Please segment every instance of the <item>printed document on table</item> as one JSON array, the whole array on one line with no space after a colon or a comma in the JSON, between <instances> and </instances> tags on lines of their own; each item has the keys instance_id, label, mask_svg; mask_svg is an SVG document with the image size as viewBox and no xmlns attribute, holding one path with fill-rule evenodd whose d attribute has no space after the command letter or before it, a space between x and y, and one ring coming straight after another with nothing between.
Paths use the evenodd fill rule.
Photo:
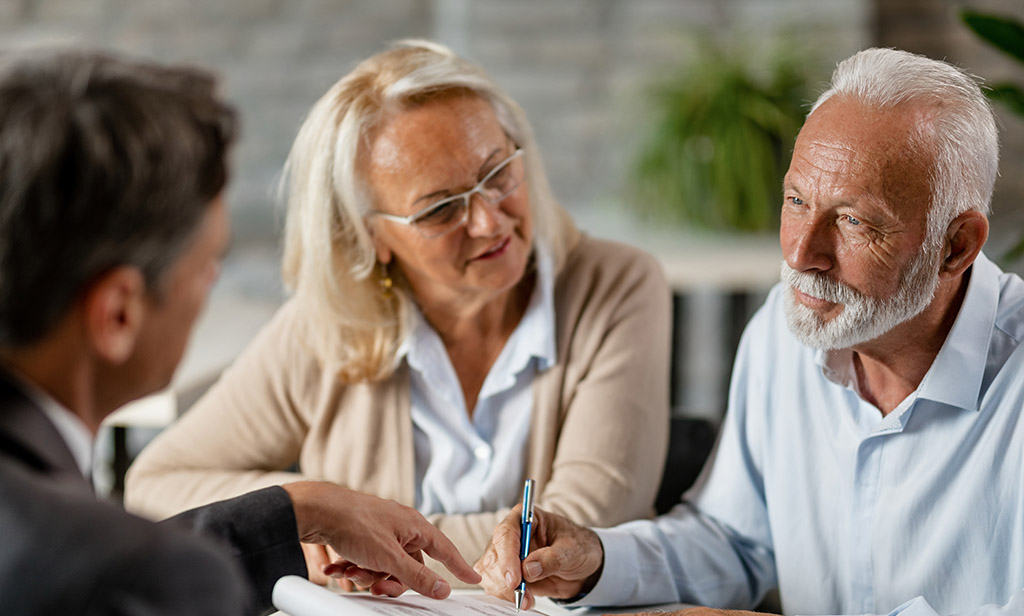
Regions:
<instances>
[{"instance_id":1,"label":"printed document on table","mask_svg":"<svg viewBox=\"0 0 1024 616\"><path fill-rule=\"evenodd\" d=\"M481 593L465 594L453 593L448 599L436 600L413 593L407 593L397 598L372 596L363 594L337 594L297 576L287 576L280 579L275 585L272 596L274 607L291 616L513 616L533 613L544 614L535 610L517 613L513 604Z\"/></svg>"}]
</instances>

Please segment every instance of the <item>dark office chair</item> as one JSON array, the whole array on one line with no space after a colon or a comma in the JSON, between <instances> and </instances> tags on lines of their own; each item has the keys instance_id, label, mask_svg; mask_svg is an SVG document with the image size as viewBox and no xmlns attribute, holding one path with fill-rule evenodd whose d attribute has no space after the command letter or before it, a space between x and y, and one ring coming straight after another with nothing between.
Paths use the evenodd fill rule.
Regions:
<instances>
[{"instance_id":1,"label":"dark office chair","mask_svg":"<svg viewBox=\"0 0 1024 616\"><path fill-rule=\"evenodd\" d=\"M695 418L672 418L670 428L670 441L662 481L655 502L657 514L663 514L680 502L682 493L693 484L702 468L713 446L717 431L711 421Z\"/></svg>"}]
</instances>

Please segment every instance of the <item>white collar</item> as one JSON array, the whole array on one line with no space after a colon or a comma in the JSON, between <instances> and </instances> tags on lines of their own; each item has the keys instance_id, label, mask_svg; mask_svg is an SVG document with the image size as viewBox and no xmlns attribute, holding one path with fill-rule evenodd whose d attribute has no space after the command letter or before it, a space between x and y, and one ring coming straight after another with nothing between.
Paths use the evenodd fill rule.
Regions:
<instances>
[{"instance_id":1,"label":"white collar","mask_svg":"<svg viewBox=\"0 0 1024 616\"><path fill-rule=\"evenodd\" d=\"M91 477L94 437L80 417L76 415L43 390L28 380L18 375L14 376L23 393L40 408L54 426L62 438L77 464L82 475L87 479Z\"/></svg>"},{"instance_id":2,"label":"white collar","mask_svg":"<svg viewBox=\"0 0 1024 616\"><path fill-rule=\"evenodd\" d=\"M954 324L935 359L916 390L917 396L966 410L978 411L985 366L999 299L999 270L982 252L971 266L967 290ZM816 359L825 377L837 384L857 390L851 349L833 351L816 351ZM946 378L956 374L956 378Z\"/></svg>"},{"instance_id":3,"label":"white collar","mask_svg":"<svg viewBox=\"0 0 1024 616\"><path fill-rule=\"evenodd\" d=\"M518 339L515 352L508 356L502 369L514 374L521 370L533 356L539 359L538 369L542 371L555 364L557 360L555 336L554 275L553 261L547 249L539 242L534 243L534 261L537 277L530 301L524 314L506 345L510 345L514 339ZM436 358L428 349L438 352L439 336L429 324L417 306L412 304L412 325L396 354L396 362L406 359L412 367L426 374L433 372L432 367L437 365Z\"/></svg>"}]
</instances>

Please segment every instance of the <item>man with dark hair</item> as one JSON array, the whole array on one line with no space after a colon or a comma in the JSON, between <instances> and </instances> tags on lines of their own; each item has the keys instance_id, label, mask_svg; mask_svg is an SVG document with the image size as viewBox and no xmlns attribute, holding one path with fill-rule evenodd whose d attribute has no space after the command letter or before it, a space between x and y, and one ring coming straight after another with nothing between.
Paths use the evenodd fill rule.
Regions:
<instances>
[{"instance_id":1,"label":"man with dark hair","mask_svg":"<svg viewBox=\"0 0 1024 616\"><path fill-rule=\"evenodd\" d=\"M0 533L0 602L6 613L229 614L268 608L271 585L281 575L306 573L299 541L329 544L345 559L328 567L335 576L358 564L379 593L398 594L408 586L437 599L448 595L449 585L422 564L422 551L438 559L467 583L479 580L444 535L413 510L327 483L301 482L263 490L188 512L170 524L157 526L95 499L86 481L92 438L104 417L124 403L167 386L182 354L192 325L214 281L228 238L228 216L221 196L228 177L227 154L235 135L235 112L215 96L213 79L203 71L161 66L95 54L69 52L0 57ZM176 524L220 539L235 559L211 540L171 527Z\"/></svg>"}]
</instances>

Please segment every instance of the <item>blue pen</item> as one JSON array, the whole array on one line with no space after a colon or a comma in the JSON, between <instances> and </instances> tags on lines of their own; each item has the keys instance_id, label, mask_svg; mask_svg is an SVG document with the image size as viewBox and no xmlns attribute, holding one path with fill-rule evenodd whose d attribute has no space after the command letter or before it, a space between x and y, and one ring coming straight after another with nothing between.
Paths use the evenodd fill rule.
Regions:
<instances>
[{"instance_id":1,"label":"blue pen","mask_svg":"<svg viewBox=\"0 0 1024 616\"><path fill-rule=\"evenodd\" d=\"M523 502L521 522L521 544L520 557L522 562L528 556L534 515L533 500L533 491L534 479L526 479L523 491ZM521 578L520 586L515 590L515 605L517 612L520 609L526 588L525 579Z\"/></svg>"}]
</instances>

